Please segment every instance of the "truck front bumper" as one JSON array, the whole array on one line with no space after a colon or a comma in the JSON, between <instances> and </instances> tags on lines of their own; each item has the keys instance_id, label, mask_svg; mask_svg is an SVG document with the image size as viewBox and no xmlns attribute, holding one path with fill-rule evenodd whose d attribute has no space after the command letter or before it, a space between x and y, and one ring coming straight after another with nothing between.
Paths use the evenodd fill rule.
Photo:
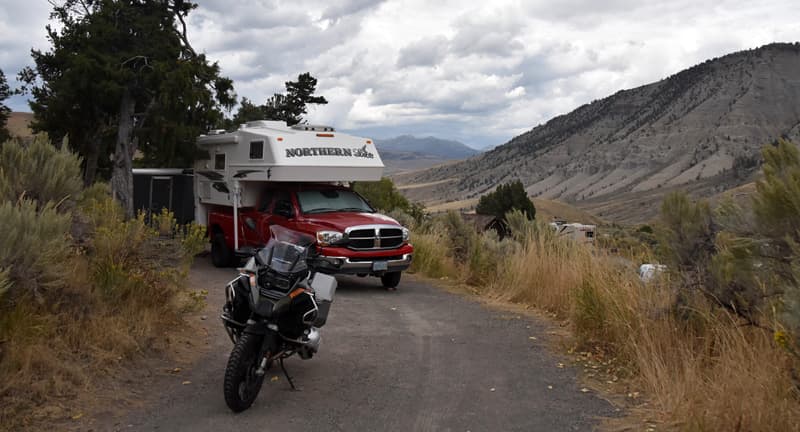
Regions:
<instances>
[{"instance_id":1,"label":"truck front bumper","mask_svg":"<svg viewBox=\"0 0 800 432\"><path fill-rule=\"evenodd\" d=\"M385 250L377 252L359 252L355 253L346 249L336 248L323 248L321 258L329 262L338 269L335 273L344 274L380 274L391 272L404 271L411 265L413 258L413 248L409 245L405 245L400 248L393 250Z\"/></svg>"},{"instance_id":2,"label":"truck front bumper","mask_svg":"<svg viewBox=\"0 0 800 432\"><path fill-rule=\"evenodd\" d=\"M330 256L321 257L340 269L336 273L345 274L378 274L390 272L404 271L410 266L413 258L413 254L409 253L386 260L377 259L368 259Z\"/></svg>"}]
</instances>

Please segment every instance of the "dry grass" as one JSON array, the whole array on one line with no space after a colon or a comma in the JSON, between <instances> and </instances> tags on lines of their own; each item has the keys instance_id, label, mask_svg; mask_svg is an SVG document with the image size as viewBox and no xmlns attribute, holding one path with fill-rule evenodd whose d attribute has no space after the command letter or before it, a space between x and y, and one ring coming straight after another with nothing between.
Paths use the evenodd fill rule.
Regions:
<instances>
[{"instance_id":1,"label":"dry grass","mask_svg":"<svg viewBox=\"0 0 800 432\"><path fill-rule=\"evenodd\" d=\"M440 235L435 233L428 234L416 233L413 238L413 244L415 248L414 259L412 263L411 271L421 273L429 277L438 278L454 278L458 273L457 267L450 254L448 247L448 241Z\"/></svg>"},{"instance_id":2,"label":"dry grass","mask_svg":"<svg viewBox=\"0 0 800 432\"><path fill-rule=\"evenodd\" d=\"M76 395L91 395L93 385L138 354L166 348L166 335L181 325L181 311L191 308L196 301L189 296L182 284L193 256L202 240L202 230L190 228L187 233L172 237L175 225L171 214L156 215L152 229L140 218L123 222L120 206L104 193L91 192L100 199L89 199L74 216L90 227L91 234L82 248L72 244L58 259L63 270L57 290L50 288L38 297L22 293L0 304L0 430L37 429L43 422L67 418L72 414L66 409Z\"/></svg>"},{"instance_id":3,"label":"dry grass","mask_svg":"<svg viewBox=\"0 0 800 432\"><path fill-rule=\"evenodd\" d=\"M578 350L599 350L613 359L629 388L641 389L647 403L632 405L630 418L614 421L613 427L638 430L632 423L645 419L657 423L657 430L717 431L800 431L800 407L797 381L793 376L800 366L798 358L785 343L777 343L770 332L744 324L726 312L715 307L698 295L676 303L676 288L667 278L645 287L618 258L553 236L547 229L527 229L517 253L508 254L509 248L494 248L507 254L499 257L494 272L478 290L482 296L535 307L552 313L569 324L573 331ZM449 251L440 241L415 243L416 254L431 255ZM456 274L469 275L471 271L466 263ZM417 268L424 272L428 265L421 265ZM492 249L478 243L483 250Z\"/></svg>"}]
</instances>

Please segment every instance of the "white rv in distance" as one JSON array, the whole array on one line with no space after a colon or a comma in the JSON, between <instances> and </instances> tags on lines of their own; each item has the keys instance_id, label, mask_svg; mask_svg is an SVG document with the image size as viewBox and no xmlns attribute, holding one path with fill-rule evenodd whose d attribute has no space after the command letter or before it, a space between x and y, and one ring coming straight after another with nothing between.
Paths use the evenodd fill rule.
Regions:
<instances>
[{"instance_id":1,"label":"white rv in distance","mask_svg":"<svg viewBox=\"0 0 800 432\"><path fill-rule=\"evenodd\" d=\"M559 236L570 238L579 243L593 245L594 242L596 226L592 225L577 223L567 223L563 221L557 221L549 223L549 224Z\"/></svg>"}]
</instances>

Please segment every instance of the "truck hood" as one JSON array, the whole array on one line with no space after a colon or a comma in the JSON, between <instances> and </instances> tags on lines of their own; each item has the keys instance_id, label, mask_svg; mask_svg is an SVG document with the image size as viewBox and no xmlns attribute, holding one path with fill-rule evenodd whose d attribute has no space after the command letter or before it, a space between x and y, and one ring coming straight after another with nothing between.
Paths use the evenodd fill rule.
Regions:
<instances>
[{"instance_id":1,"label":"truck hood","mask_svg":"<svg viewBox=\"0 0 800 432\"><path fill-rule=\"evenodd\" d=\"M387 216L377 213L339 212L323 213L304 216L303 218L306 223L315 225L322 229L332 229L337 231L344 232L346 228L361 225L376 225L376 224L401 226L396 220Z\"/></svg>"}]
</instances>

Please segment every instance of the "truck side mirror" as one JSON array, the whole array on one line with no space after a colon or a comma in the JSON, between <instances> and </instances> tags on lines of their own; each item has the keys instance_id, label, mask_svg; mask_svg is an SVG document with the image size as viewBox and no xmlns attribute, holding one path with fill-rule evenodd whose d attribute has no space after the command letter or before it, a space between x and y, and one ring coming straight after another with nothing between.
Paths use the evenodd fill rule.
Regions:
<instances>
[{"instance_id":1,"label":"truck side mirror","mask_svg":"<svg viewBox=\"0 0 800 432\"><path fill-rule=\"evenodd\" d=\"M293 218L294 214L290 201L280 201L276 203L274 211L275 214L285 217L289 219Z\"/></svg>"}]
</instances>

